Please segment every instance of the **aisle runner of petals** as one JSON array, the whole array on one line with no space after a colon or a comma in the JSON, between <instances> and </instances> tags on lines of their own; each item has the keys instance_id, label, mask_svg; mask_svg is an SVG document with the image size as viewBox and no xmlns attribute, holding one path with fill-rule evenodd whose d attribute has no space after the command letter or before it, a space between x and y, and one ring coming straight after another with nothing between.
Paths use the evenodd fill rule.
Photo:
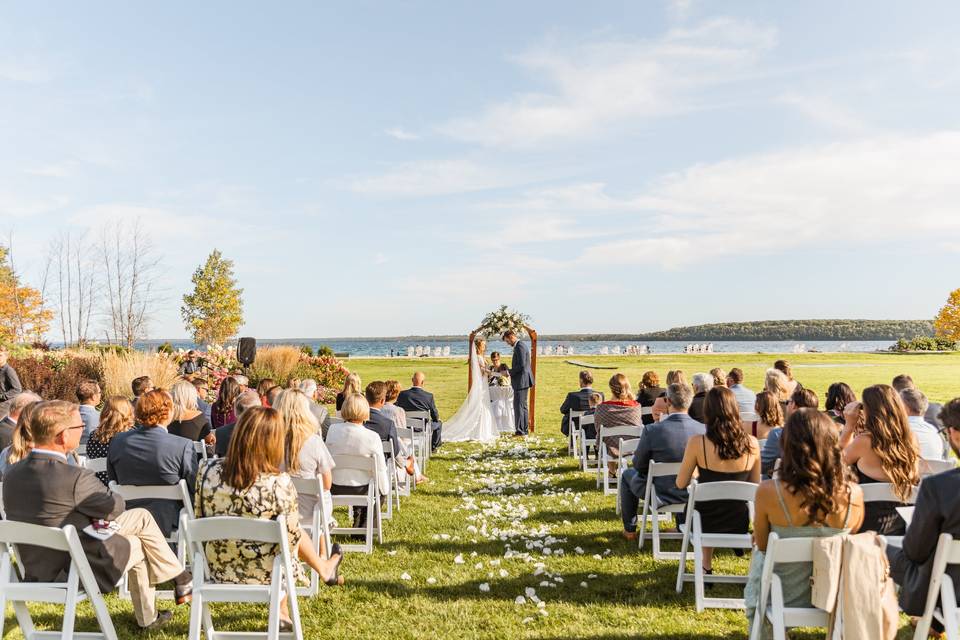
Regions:
<instances>
[{"instance_id":1,"label":"aisle runner of petals","mask_svg":"<svg viewBox=\"0 0 960 640\"><path fill-rule=\"evenodd\" d=\"M546 593L564 583L564 576L550 568L550 560L571 553L581 555L586 553L580 546L568 550L566 538L554 535L554 525L545 524L535 525L528 522L537 509L531 502L546 498L550 509L587 512L586 506L581 505L582 495L570 489L556 490L552 488L556 456L551 450L536 448L540 440L532 436L526 441L503 439L451 466L450 471L458 477L477 480L474 486L456 488L462 503L453 511L465 513L465 534L434 534L433 539L469 542L476 545L480 540L501 542L503 546L502 557L483 562L477 560L478 552L458 553L453 559L453 564L472 566L482 581L479 585L480 592L500 592L496 580L528 574L530 586L526 586L522 593L511 594L517 607L528 609L530 614L522 620L524 624L533 623L537 616L549 616ZM436 578L431 576L425 581L429 584L436 584ZM579 582L580 588L589 588L588 582ZM571 526L570 520L563 520L562 526ZM594 554L594 560L602 560L601 554ZM400 577L408 581L411 577L405 573ZM598 574L589 574L588 579L595 579Z\"/></svg>"}]
</instances>

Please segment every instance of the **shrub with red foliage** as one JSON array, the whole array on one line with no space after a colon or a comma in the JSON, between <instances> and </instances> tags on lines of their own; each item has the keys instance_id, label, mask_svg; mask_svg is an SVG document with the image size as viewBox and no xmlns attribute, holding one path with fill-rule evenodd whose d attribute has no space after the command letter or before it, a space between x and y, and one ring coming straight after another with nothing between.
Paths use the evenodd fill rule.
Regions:
<instances>
[{"instance_id":1,"label":"shrub with red foliage","mask_svg":"<svg viewBox=\"0 0 960 640\"><path fill-rule=\"evenodd\" d=\"M95 357L65 357L54 352L49 352L40 357L10 358L10 365L16 370L24 389L37 393L45 400L59 399L74 402L78 401L75 393L78 384L85 380L95 380L103 387L103 378L100 360Z\"/></svg>"}]
</instances>

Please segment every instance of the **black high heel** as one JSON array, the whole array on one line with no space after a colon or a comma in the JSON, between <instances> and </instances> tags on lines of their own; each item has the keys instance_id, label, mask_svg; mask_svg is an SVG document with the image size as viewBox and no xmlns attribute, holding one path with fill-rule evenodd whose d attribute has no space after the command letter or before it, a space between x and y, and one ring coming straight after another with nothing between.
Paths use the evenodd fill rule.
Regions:
<instances>
[{"instance_id":1,"label":"black high heel","mask_svg":"<svg viewBox=\"0 0 960 640\"><path fill-rule=\"evenodd\" d=\"M331 547L331 556L339 556L335 563L333 573L329 579L325 580L325 584L328 586L336 586L340 584L339 567L343 559L343 554L341 546L338 543L334 543Z\"/></svg>"}]
</instances>

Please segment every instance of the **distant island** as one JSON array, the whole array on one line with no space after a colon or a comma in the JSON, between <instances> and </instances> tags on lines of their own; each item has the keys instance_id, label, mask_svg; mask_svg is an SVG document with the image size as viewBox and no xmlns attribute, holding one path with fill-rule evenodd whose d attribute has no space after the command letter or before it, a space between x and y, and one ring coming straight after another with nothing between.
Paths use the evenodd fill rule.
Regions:
<instances>
[{"instance_id":1,"label":"distant island","mask_svg":"<svg viewBox=\"0 0 960 640\"><path fill-rule=\"evenodd\" d=\"M668 341L700 342L721 341L783 341L787 340L806 341L820 340L831 341L894 340L934 335L933 326L929 320L809 319L805 320L775 320L717 323L672 328L667 330L647 333L597 334L538 334L539 339L568 342L601 341L622 341L645 342ZM464 339L465 335L411 335L386 337L295 338L261 340L264 344L277 343L296 344L309 341L394 341L402 343L410 343L432 341L456 341Z\"/></svg>"}]
</instances>

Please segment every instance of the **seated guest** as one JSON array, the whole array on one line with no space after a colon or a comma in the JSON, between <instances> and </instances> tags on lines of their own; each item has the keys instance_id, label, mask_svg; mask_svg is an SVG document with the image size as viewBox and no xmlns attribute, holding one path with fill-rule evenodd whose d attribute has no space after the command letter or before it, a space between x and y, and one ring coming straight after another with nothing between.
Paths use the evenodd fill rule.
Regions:
<instances>
[{"instance_id":1,"label":"seated guest","mask_svg":"<svg viewBox=\"0 0 960 640\"><path fill-rule=\"evenodd\" d=\"M752 411L758 418L744 424L745 428L763 445L772 430L781 429L784 422L784 416L780 405L771 393L764 391L757 395Z\"/></svg>"},{"instance_id":2,"label":"seated guest","mask_svg":"<svg viewBox=\"0 0 960 640\"><path fill-rule=\"evenodd\" d=\"M282 386L277 385L268 390L266 395L266 399L267 405L272 407L277 400L281 392L285 390ZM288 387L291 389L299 389L299 385L294 387Z\"/></svg>"},{"instance_id":3,"label":"seated guest","mask_svg":"<svg viewBox=\"0 0 960 640\"><path fill-rule=\"evenodd\" d=\"M761 454L761 468L764 478L772 477L777 461L781 455L781 440L783 428L775 428L768 430ZM804 408L819 409L819 399L814 391L800 387L791 396L787 403L786 420L794 411ZM768 391L769 397L768 402L775 402L773 394Z\"/></svg>"},{"instance_id":4,"label":"seated guest","mask_svg":"<svg viewBox=\"0 0 960 640\"><path fill-rule=\"evenodd\" d=\"M904 534L906 524L895 509L907 501L915 485L919 484L919 447L916 436L912 433L903 404L891 386L875 385L862 390L862 403L851 403L845 410L845 424L839 441L844 450L844 462L853 467L860 484L873 483L891 483L900 502L867 502L862 530L886 535L900 536Z\"/></svg>"},{"instance_id":5,"label":"seated guest","mask_svg":"<svg viewBox=\"0 0 960 640\"><path fill-rule=\"evenodd\" d=\"M30 427L31 415L35 407L39 405L41 401L37 395L37 399L28 403L19 410L19 415L12 436L11 443L0 452L0 479L8 468L28 456L34 445ZM19 394L18 398L27 394Z\"/></svg>"},{"instance_id":6,"label":"seated guest","mask_svg":"<svg viewBox=\"0 0 960 640\"><path fill-rule=\"evenodd\" d=\"M744 376L742 369L738 368L732 368L726 378L726 385L734 394L737 400L739 409L741 414L754 412L756 399L757 395L743 384Z\"/></svg>"},{"instance_id":7,"label":"seated guest","mask_svg":"<svg viewBox=\"0 0 960 640\"><path fill-rule=\"evenodd\" d=\"M326 408L318 403L318 394L319 388L315 379L307 378L301 381L299 388L306 396L310 400L309 407L312 413L321 427L324 434L329 426L329 414Z\"/></svg>"},{"instance_id":8,"label":"seated guest","mask_svg":"<svg viewBox=\"0 0 960 640\"><path fill-rule=\"evenodd\" d=\"M338 412L341 410L344 399L350 395L355 394L362 394L363 392L359 375L355 373L351 373L346 376L342 390L337 393L335 400L335 407Z\"/></svg>"},{"instance_id":9,"label":"seated guest","mask_svg":"<svg viewBox=\"0 0 960 640\"><path fill-rule=\"evenodd\" d=\"M116 434L110 444L107 457L107 474L109 479L121 485L175 485L182 479L186 480L189 488L194 485L198 464L192 441L167 433L173 413L173 403L169 394L161 389L154 389L142 395L135 408L136 425L133 429ZM177 527L181 505L177 500L130 500L130 506L142 507L151 512L164 535L168 536Z\"/></svg>"},{"instance_id":10,"label":"seated guest","mask_svg":"<svg viewBox=\"0 0 960 640\"><path fill-rule=\"evenodd\" d=\"M192 592L192 577L180 564L151 515L143 509L125 510L124 500L106 489L92 471L68 464L66 454L76 449L84 426L76 405L62 401L39 402L30 420L35 446L27 458L8 469L3 481L3 498L7 519L50 527L73 525L79 533L94 519L112 520L120 526L119 531L105 540L80 533L80 541L100 590L105 593L112 591L124 573L128 574L134 612L138 626L147 629L155 628L171 620L172 612L156 610L155 585L172 580L175 585L175 601L180 604L190 601ZM18 551L29 582L51 582L61 579L69 567L69 555L21 544Z\"/></svg>"},{"instance_id":11,"label":"seated guest","mask_svg":"<svg viewBox=\"0 0 960 640\"><path fill-rule=\"evenodd\" d=\"M636 399L642 408L653 407L657 399L665 394L665 389L660 386L659 378L656 372L651 370L644 372ZM644 425L652 424L654 421L652 414L642 416L642 421Z\"/></svg>"},{"instance_id":12,"label":"seated guest","mask_svg":"<svg viewBox=\"0 0 960 640\"><path fill-rule=\"evenodd\" d=\"M343 555L338 545L333 545L331 558L326 559L318 555L308 534L301 530L296 490L288 474L282 471L285 456L287 436L283 421L276 409L256 406L244 411L234 431L227 456L206 466L197 479L195 512L197 518L228 516L272 521L284 515L294 577L298 585L310 584L301 562L306 562L327 585L334 586L344 583L338 572ZM206 543L206 552L211 578L216 582L253 585L270 583L275 558L280 552L276 545L236 540L217 540ZM290 631L292 627L287 604L287 595L283 595L280 605L281 631Z\"/></svg>"},{"instance_id":13,"label":"seated guest","mask_svg":"<svg viewBox=\"0 0 960 640\"><path fill-rule=\"evenodd\" d=\"M726 386L726 382L727 376L723 369L719 367L715 367L709 371L709 372L713 379L713 386L718 387Z\"/></svg>"},{"instance_id":14,"label":"seated guest","mask_svg":"<svg viewBox=\"0 0 960 640\"><path fill-rule=\"evenodd\" d=\"M100 412L95 408L101 403L101 390L99 384L93 380L86 380L78 384L75 394L79 402L79 409L84 425L84 429L80 440L80 444L86 444L92 432L98 427L100 419Z\"/></svg>"},{"instance_id":15,"label":"seated guest","mask_svg":"<svg viewBox=\"0 0 960 640\"><path fill-rule=\"evenodd\" d=\"M949 451L944 440L940 435L938 428L926 422L923 417L927 410L929 404L927 398L920 390L907 388L899 393L906 412L910 429L918 441L920 457L926 460L943 460L948 459Z\"/></svg>"},{"instance_id":16,"label":"seated guest","mask_svg":"<svg viewBox=\"0 0 960 640\"><path fill-rule=\"evenodd\" d=\"M209 422L198 408L198 398L195 386L188 381L182 380L175 383L171 389L171 396L173 404L173 420L166 430L171 434L195 441L205 441L209 444L213 444L214 440Z\"/></svg>"},{"instance_id":17,"label":"seated guest","mask_svg":"<svg viewBox=\"0 0 960 640\"><path fill-rule=\"evenodd\" d=\"M377 469L378 491L382 497L389 493L390 482L381 440L374 432L364 427L364 423L370 419L370 407L363 395L354 394L346 397L341 408L341 416L345 422L332 424L328 432L326 443L328 450L335 460L337 456L342 454L373 457ZM335 467L333 471L333 482L330 492L335 495L366 495L368 488L368 478L364 473L356 470ZM366 523L367 511L365 507L354 508L354 527L363 527ZM372 516L377 519L378 514Z\"/></svg>"},{"instance_id":18,"label":"seated guest","mask_svg":"<svg viewBox=\"0 0 960 640\"><path fill-rule=\"evenodd\" d=\"M700 484L721 481L739 481L756 483L760 481L760 461L758 444L755 438L742 429L736 398L730 390L724 387L716 387L707 392L704 404L705 432L704 436L693 436L688 440L679 472L676 478L676 488L687 489L696 470ZM743 534L748 532L750 518L747 503L735 500L717 500L698 505L703 533L718 533ZM712 548L704 547L703 552L703 567L707 574L712 573Z\"/></svg>"},{"instance_id":19,"label":"seated guest","mask_svg":"<svg viewBox=\"0 0 960 640\"><path fill-rule=\"evenodd\" d=\"M603 402L597 407L594 415L595 419L595 430L599 433L601 426L609 427L622 426L642 426L642 407L635 400L628 377L620 372L610 378L609 383L612 398ZM604 437L603 446L606 446L609 456L616 458L619 453L619 442L621 436ZM616 475L616 461L611 461L608 470L612 477ZM601 443L598 443L597 448L599 454Z\"/></svg>"},{"instance_id":20,"label":"seated guest","mask_svg":"<svg viewBox=\"0 0 960 640\"><path fill-rule=\"evenodd\" d=\"M936 426L938 429L942 429L943 425L939 417L942 406L940 403L930 402L927 410L924 416L924 420L929 424ZM917 388L911 376L904 374L899 374L893 380L891 385L898 393L907 388L913 389Z\"/></svg>"},{"instance_id":21,"label":"seated guest","mask_svg":"<svg viewBox=\"0 0 960 640\"><path fill-rule=\"evenodd\" d=\"M261 399L262 406L270 406L267 401L267 392L272 388L277 385L275 380L271 378L262 378L257 384L256 391Z\"/></svg>"},{"instance_id":22,"label":"seated guest","mask_svg":"<svg viewBox=\"0 0 960 640\"><path fill-rule=\"evenodd\" d=\"M222 457L226 456L229 446L229 442L233 431L236 425L236 421L216 429L214 433L215 442L214 447L216 457ZM253 390L247 390L238 395L234 403L234 415L236 415L238 420L244 411L250 408L258 406L262 406L259 395Z\"/></svg>"},{"instance_id":23,"label":"seated guest","mask_svg":"<svg viewBox=\"0 0 960 640\"><path fill-rule=\"evenodd\" d=\"M825 411L830 418L841 425L844 424L843 412L845 407L852 402L856 402L856 396L848 384L841 382L831 383L828 389L825 401Z\"/></svg>"},{"instance_id":24,"label":"seated guest","mask_svg":"<svg viewBox=\"0 0 960 640\"><path fill-rule=\"evenodd\" d=\"M686 414L693 397L692 389L686 385L672 384L667 388L668 414L658 422L645 427L633 459L633 467L624 470L621 476L619 486L621 510L624 526L624 537L629 540L637 539L637 515L640 501L645 495L648 468L651 460L660 463L679 463L683 458L687 442L691 437L704 434L705 426L691 418ZM659 504L679 504L688 501L687 490L676 488L675 477L663 476L654 479L654 486Z\"/></svg>"},{"instance_id":25,"label":"seated guest","mask_svg":"<svg viewBox=\"0 0 960 640\"><path fill-rule=\"evenodd\" d=\"M652 417L654 422L660 421L667 412L668 404L663 391L654 403L652 409ZM667 387L672 384L688 384L683 370L671 370L667 372L666 381Z\"/></svg>"},{"instance_id":26,"label":"seated guest","mask_svg":"<svg viewBox=\"0 0 960 640\"><path fill-rule=\"evenodd\" d=\"M442 423L432 394L422 388L425 381L425 376L421 371L413 374L411 388L403 391L399 394L396 404L407 412L418 411L428 412L433 426L431 449L435 451L442 443Z\"/></svg>"},{"instance_id":27,"label":"seated guest","mask_svg":"<svg viewBox=\"0 0 960 640\"><path fill-rule=\"evenodd\" d=\"M222 380L217 396L217 400L213 404L211 408L211 428L217 429L228 424L236 422L237 418L234 412L234 403L237 397L242 391L241 386L233 375Z\"/></svg>"},{"instance_id":28,"label":"seated guest","mask_svg":"<svg viewBox=\"0 0 960 640\"><path fill-rule=\"evenodd\" d=\"M152 380L149 376L141 376L134 379L131 383L131 389L133 393L133 397L132 402L135 406L138 401L140 396L154 388Z\"/></svg>"},{"instance_id":29,"label":"seated guest","mask_svg":"<svg viewBox=\"0 0 960 640\"><path fill-rule=\"evenodd\" d=\"M566 397L560 408L562 416L561 423L561 431L563 435L569 436L570 422L570 411L585 411L589 406L589 399L592 392L593 376L589 371L583 370L579 372L579 383L580 387L579 391L568 392ZM574 425L574 429L579 428L579 425Z\"/></svg>"},{"instance_id":30,"label":"seated guest","mask_svg":"<svg viewBox=\"0 0 960 640\"><path fill-rule=\"evenodd\" d=\"M201 377L196 376L191 379L191 383L195 386L198 396L197 407L208 421L209 423L211 420L211 413L212 409L211 404L207 402L208 386L207 381Z\"/></svg>"},{"instance_id":31,"label":"seated guest","mask_svg":"<svg viewBox=\"0 0 960 640\"><path fill-rule=\"evenodd\" d=\"M9 353L6 347L0 344L0 416L6 415L9 411L9 405L12 400L23 391L22 386L16 371L8 362L9 357Z\"/></svg>"},{"instance_id":32,"label":"seated guest","mask_svg":"<svg viewBox=\"0 0 960 640\"><path fill-rule=\"evenodd\" d=\"M384 415L392 418L397 428L406 428L406 411L395 404L401 390L401 386L398 380L385 381L386 389L385 401L381 411ZM415 461L414 464L417 483L425 483L430 479L422 474L419 463ZM411 439L399 439L408 455L412 450L414 445Z\"/></svg>"},{"instance_id":33,"label":"seated guest","mask_svg":"<svg viewBox=\"0 0 960 640\"><path fill-rule=\"evenodd\" d=\"M786 378L786 387L788 395L792 395L797 388L802 388L802 385L794 379L791 365L787 360L782 359L775 361L773 368L783 373Z\"/></svg>"},{"instance_id":34,"label":"seated guest","mask_svg":"<svg viewBox=\"0 0 960 640\"><path fill-rule=\"evenodd\" d=\"M755 504L754 539L757 550L752 554L748 580L744 594L747 616L751 630L758 603L764 556L771 531L781 538L805 538L834 536L858 531L864 516L863 494L843 462L835 426L827 416L814 409L805 408L795 411L789 418L782 442L783 454L778 478L763 481L757 489ZM779 579L786 607L811 607L812 562L778 564L775 571Z\"/></svg>"},{"instance_id":35,"label":"seated guest","mask_svg":"<svg viewBox=\"0 0 960 640\"><path fill-rule=\"evenodd\" d=\"M692 378L692 385L694 393L693 399L689 411L689 415L694 419L700 422L704 421L703 405L707 394L713 387L713 375L706 373L696 373Z\"/></svg>"},{"instance_id":36,"label":"seated guest","mask_svg":"<svg viewBox=\"0 0 960 640\"><path fill-rule=\"evenodd\" d=\"M780 370L773 368L767 370L765 376L764 389L774 395L781 404L786 417L787 411L787 407L792 391L787 376Z\"/></svg>"},{"instance_id":37,"label":"seated guest","mask_svg":"<svg viewBox=\"0 0 960 640\"><path fill-rule=\"evenodd\" d=\"M960 467L925 478L921 483L913 515L900 548L887 546L891 577L900 588L899 593L900 608L909 616L919 616L923 614L932 573L933 563L940 534L946 533L960 539ZM960 398L949 401L943 408L939 417L946 428L950 446L956 456L960 456ZM949 579L956 583L960 580L960 568L953 564L948 570ZM943 625L934 620L932 626L939 638L943 631Z\"/></svg>"},{"instance_id":38,"label":"seated guest","mask_svg":"<svg viewBox=\"0 0 960 640\"><path fill-rule=\"evenodd\" d=\"M133 406L129 400L122 396L113 396L105 402L98 427L91 435L87 445L86 454L87 458L92 459L107 458L110 444L117 434L132 429L135 423ZM109 481L108 474L104 471L96 474L98 478L106 486Z\"/></svg>"},{"instance_id":39,"label":"seated guest","mask_svg":"<svg viewBox=\"0 0 960 640\"><path fill-rule=\"evenodd\" d=\"M11 445L13 440L13 434L16 428L21 413L26 406L32 403L41 401L41 397L31 392L22 392L15 397L10 403L9 414L0 421L0 449L5 449Z\"/></svg>"},{"instance_id":40,"label":"seated guest","mask_svg":"<svg viewBox=\"0 0 960 640\"><path fill-rule=\"evenodd\" d=\"M369 409L369 417L364 426L378 434L382 442L391 442L392 458L398 467L405 468L410 475L415 474L414 461L409 455L404 445L399 439L393 419L388 415L382 412L386 397L386 384L381 381L374 381L366 386L365 395Z\"/></svg>"},{"instance_id":41,"label":"seated guest","mask_svg":"<svg viewBox=\"0 0 960 640\"><path fill-rule=\"evenodd\" d=\"M307 479L320 478L323 491L326 499L324 517L326 522L333 521L333 508L329 490L332 483L332 470L336 466L319 433L319 426L309 407L310 400L302 391L295 389L283 390L278 397L274 408L278 411L286 429L286 444L285 467L289 475ZM317 496L298 494L299 516L302 522L311 522L317 502ZM321 549L320 556L325 557L323 536L320 540Z\"/></svg>"}]
</instances>

